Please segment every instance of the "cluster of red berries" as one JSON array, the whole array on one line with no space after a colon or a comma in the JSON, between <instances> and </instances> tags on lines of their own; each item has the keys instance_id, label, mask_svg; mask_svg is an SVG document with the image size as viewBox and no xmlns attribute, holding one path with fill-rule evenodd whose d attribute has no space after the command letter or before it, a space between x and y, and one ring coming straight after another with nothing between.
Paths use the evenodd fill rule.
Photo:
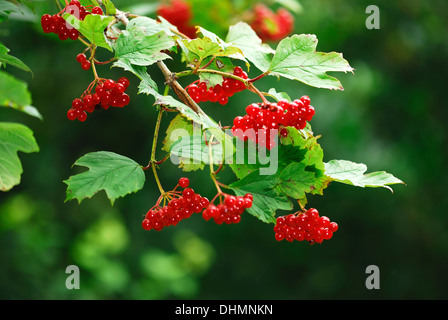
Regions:
<instances>
[{"instance_id":1,"label":"cluster of red berries","mask_svg":"<svg viewBox=\"0 0 448 320\"><path fill-rule=\"evenodd\" d=\"M94 7L90 13L78 0L73 0L61 11L61 13L52 15L48 14L44 14L41 18L41 24L42 28L45 33L54 33L58 35L60 39L64 41L68 39L77 40L79 36L79 31L72 26L68 24L62 16L64 13L68 13L74 16L79 20L83 21L87 15L91 14L103 14L103 10L99 7Z\"/></svg>"},{"instance_id":2,"label":"cluster of red berries","mask_svg":"<svg viewBox=\"0 0 448 320\"><path fill-rule=\"evenodd\" d=\"M242 91L246 88L244 83L238 80L231 78L227 77L223 77L223 81L222 85L218 84L213 87L207 88L207 84L204 82L195 81L187 87L187 92L196 103L208 101L214 102L218 102L222 105L227 104L228 98L232 96L236 93ZM248 74L240 67L238 66L234 68L233 74L244 79L248 79Z\"/></svg>"},{"instance_id":3,"label":"cluster of red berries","mask_svg":"<svg viewBox=\"0 0 448 320\"><path fill-rule=\"evenodd\" d=\"M167 205L162 207L158 206L149 210L146 215L142 223L143 229L148 230L154 229L157 231L161 231L164 227L177 225L178 222L189 217L194 213L200 213L201 211L209 206L209 200L205 197L203 197L199 194L195 193L193 189L188 187L189 183L188 178L181 178L179 181L179 186L183 188L182 195L169 201Z\"/></svg>"},{"instance_id":4,"label":"cluster of red berries","mask_svg":"<svg viewBox=\"0 0 448 320\"><path fill-rule=\"evenodd\" d=\"M220 204L216 206L212 204L203 212L203 218L207 221L213 218L214 222L218 224L222 224L224 223L228 224L239 223L241 220L241 215L244 211L246 209L251 207L253 202L253 198L252 194L247 193L244 197L238 196L226 195L224 199L224 203L220 203Z\"/></svg>"},{"instance_id":5,"label":"cluster of red berries","mask_svg":"<svg viewBox=\"0 0 448 320\"><path fill-rule=\"evenodd\" d=\"M314 107L310 105L310 99L307 95L302 97L291 102L283 99L276 103L252 104L246 107L246 115L242 116L238 116L233 120L232 134L244 141L248 139L252 140L260 146L268 148L270 151L275 145L274 138L281 127L294 127L298 129L302 129L306 127L306 122L311 120L315 113ZM280 132L283 135L286 130Z\"/></svg>"},{"instance_id":6,"label":"cluster of red berries","mask_svg":"<svg viewBox=\"0 0 448 320\"><path fill-rule=\"evenodd\" d=\"M157 15L162 17L172 24L177 27L180 32L186 35L191 38L194 38L196 34L196 30L194 26L191 25L191 21L192 17L190 5L186 1L182 0L170 0L168 4L162 3L157 9Z\"/></svg>"},{"instance_id":7,"label":"cluster of red berries","mask_svg":"<svg viewBox=\"0 0 448 320\"><path fill-rule=\"evenodd\" d=\"M89 70L91 67L91 62L89 61L84 53L79 53L76 57L76 61L79 62L83 70Z\"/></svg>"},{"instance_id":8,"label":"cluster of red berries","mask_svg":"<svg viewBox=\"0 0 448 320\"><path fill-rule=\"evenodd\" d=\"M110 107L123 107L130 103L130 97L125 92L129 85L129 81L126 77L122 77L116 82L110 79L104 80L104 79L99 82L95 89L95 93L87 92L80 98L73 99L72 106L67 113L67 118L72 121L76 119L83 122L87 119L87 113L85 112L91 113L96 109L104 109L106 110Z\"/></svg>"},{"instance_id":9,"label":"cluster of red berries","mask_svg":"<svg viewBox=\"0 0 448 320\"><path fill-rule=\"evenodd\" d=\"M250 25L263 41L278 41L289 35L293 31L294 27L294 18L289 11L283 8L279 8L275 13L270 9L263 4L257 4L254 8L254 14L255 18Z\"/></svg>"},{"instance_id":10,"label":"cluster of red berries","mask_svg":"<svg viewBox=\"0 0 448 320\"><path fill-rule=\"evenodd\" d=\"M335 222L331 222L329 218L325 216L319 216L319 211L313 208L302 213L292 214L277 218L275 228L274 226L275 237L277 241L286 240L290 242L294 240L301 241L305 240L312 244L317 243L321 243L325 240L328 240L332 238L334 232L336 232L338 228L338 224Z\"/></svg>"}]
</instances>

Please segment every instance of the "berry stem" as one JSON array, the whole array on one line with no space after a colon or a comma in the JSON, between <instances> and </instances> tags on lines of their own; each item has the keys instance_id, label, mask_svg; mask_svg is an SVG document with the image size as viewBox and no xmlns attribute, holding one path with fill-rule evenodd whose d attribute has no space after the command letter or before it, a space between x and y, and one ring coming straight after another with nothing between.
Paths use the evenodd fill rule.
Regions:
<instances>
[{"instance_id":1,"label":"berry stem","mask_svg":"<svg viewBox=\"0 0 448 320\"><path fill-rule=\"evenodd\" d=\"M163 108L160 108L159 111L156 124L155 129L153 140L151 155L150 164L149 162L148 166L152 167L152 171L153 171L156 182L161 193L162 195L166 194L162 187L159 178L157 174L155 154L156 154L156 149L161 120L162 118L163 112Z\"/></svg>"},{"instance_id":2,"label":"berry stem","mask_svg":"<svg viewBox=\"0 0 448 320\"><path fill-rule=\"evenodd\" d=\"M267 72L265 72L256 77L252 79L246 80L251 83L252 82L254 82L264 77L269 73Z\"/></svg>"},{"instance_id":3,"label":"berry stem","mask_svg":"<svg viewBox=\"0 0 448 320\"><path fill-rule=\"evenodd\" d=\"M253 83L249 83L248 85L248 89L253 92L257 94L262 100L264 104L268 104L269 102L266 98L261 91L256 88Z\"/></svg>"}]
</instances>

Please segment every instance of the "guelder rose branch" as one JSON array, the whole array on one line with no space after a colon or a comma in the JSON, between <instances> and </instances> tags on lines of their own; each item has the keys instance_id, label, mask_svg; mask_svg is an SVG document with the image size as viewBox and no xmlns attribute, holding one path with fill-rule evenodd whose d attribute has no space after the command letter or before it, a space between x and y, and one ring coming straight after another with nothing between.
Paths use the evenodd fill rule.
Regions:
<instances>
[{"instance_id":1,"label":"guelder rose branch","mask_svg":"<svg viewBox=\"0 0 448 320\"><path fill-rule=\"evenodd\" d=\"M131 159L111 152L93 152L81 157L75 164L88 167L88 171L75 175L64 181L67 185L67 200L89 198L103 189L111 201L142 189L147 171L153 173L160 195L155 203L143 217L142 229L160 231L166 227L176 225L182 220L201 213L204 220L222 224L236 224L248 213L264 222L273 224L276 241L306 241L313 244L329 240L338 229L337 223L322 215L315 208L305 209L308 195L323 195L323 191L333 181L364 187L385 187L402 181L385 172L365 173L365 166L347 161L324 162L322 149L312 131L310 123L316 112L308 95L290 99L288 94L271 88L267 93L261 92L254 84L270 75L275 75L316 87L341 90L340 82L325 72L352 71L347 61L338 52L322 53L316 51L317 40L314 35L285 36L291 32L292 18L286 10L278 10L276 14L260 4L254 10L256 16L252 25L264 38L280 41L275 51L263 42L249 24L239 23L229 27L228 42L203 28L192 29L178 27L163 19L156 20L120 11L110 2L84 6L78 0L71 0L58 14L42 16L41 23L44 32L57 34L60 40L79 40L86 48L75 57L82 70L93 72L93 80L79 97L74 99L66 115L69 120L87 121L87 115L97 110L107 110L111 107L124 108L132 101L126 92L131 82L125 76L116 80L101 78L98 66L111 64L135 75L140 81L138 93L153 95L158 112L148 166L141 166ZM180 177L175 187L167 188L158 177L159 168L167 159L187 172L202 170L208 165L212 182L216 189L212 200L195 192L187 177ZM245 114L235 116L231 126L224 126L210 117L198 104L206 102L237 109L230 101L242 92L250 92L261 101L245 106ZM160 161L155 160L161 122L169 112L177 113L169 124L161 149L167 153ZM183 0L176 0L159 10L172 20L176 12L189 10ZM163 60L181 54L188 69L175 72L169 69ZM164 76L165 92L161 94L147 69L154 64ZM218 180L227 166L237 178L235 182L227 185ZM102 48L114 53L113 57L103 62L96 60L96 52ZM236 62L257 68L262 72L252 78ZM282 27L273 33L266 26L266 20L274 21ZM185 88L178 82L185 77L195 78ZM287 215L276 217L279 210L288 211ZM274 98L277 102L269 102L267 97ZM172 89L177 99L169 94Z\"/></svg>"}]
</instances>

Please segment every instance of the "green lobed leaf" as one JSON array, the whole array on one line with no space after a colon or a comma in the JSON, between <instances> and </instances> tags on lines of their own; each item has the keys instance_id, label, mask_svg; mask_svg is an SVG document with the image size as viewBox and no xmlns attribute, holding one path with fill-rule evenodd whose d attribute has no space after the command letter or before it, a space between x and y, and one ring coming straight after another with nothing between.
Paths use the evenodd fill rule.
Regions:
<instances>
[{"instance_id":1,"label":"green lobed leaf","mask_svg":"<svg viewBox=\"0 0 448 320\"><path fill-rule=\"evenodd\" d=\"M112 52L112 49L106 37L104 32L108 26L115 18L111 16L98 15L94 14L87 15L82 21L78 19L72 15L66 13L62 16L67 22L75 28L91 42L97 46L105 48Z\"/></svg>"},{"instance_id":2,"label":"green lobed leaf","mask_svg":"<svg viewBox=\"0 0 448 320\"><path fill-rule=\"evenodd\" d=\"M66 197L66 201L77 199L80 204L83 199L90 198L101 190L105 191L107 196L113 205L116 199L138 191L143 187L145 180L145 176L143 170L140 165L133 160L121 155L111 152L101 151L86 154L77 160L74 165L86 167L90 170L75 175L64 181L67 186Z\"/></svg>"},{"instance_id":3,"label":"green lobed leaf","mask_svg":"<svg viewBox=\"0 0 448 320\"><path fill-rule=\"evenodd\" d=\"M162 51L171 49L175 44L171 36L168 35L163 31L148 36L139 28L132 28L130 29L124 30L117 40L115 47L115 57L119 59L126 59L132 64L142 66L148 66L171 57Z\"/></svg>"},{"instance_id":4,"label":"green lobed leaf","mask_svg":"<svg viewBox=\"0 0 448 320\"><path fill-rule=\"evenodd\" d=\"M367 170L367 165L356 163L345 160L332 160L325 164L325 174L334 181L364 188L365 187L383 187L388 189L393 192L392 188L388 185L397 184L404 184L404 182L389 173L383 171L373 172L368 174L364 174Z\"/></svg>"},{"instance_id":5,"label":"green lobed leaf","mask_svg":"<svg viewBox=\"0 0 448 320\"><path fill-rule=\"evenodd\" d=\"M276 52L268 45L262 43L262 41L251 27L247 23L243 22L238 22L237 24L230 26L228 34L226 38L226 42L232 44L241 49L245 58L251 62L260 70L264 72L268 70L272 59L272 54Z\"/></svg>"},{"instance_id":6,"label":"green lobed leaf","mask_svg":"<svg viewBox=\"0 0 448 320\"><path fill-rule=\"evenodd\" d=\"M278 177L275 175L270 176L260 175L259 171L255 171L238 181L228 186L234 191L237 196L243 196L247 193L251 193L253 196L253 203L251 208L246 209L247 212L262 221L268 223L276 223L275 215L277 210L292 210L292 204L287 197L281 195L276 191L276 187L279 183Z\"/></svg>"},{"instance_id":7,"label":"green lobed leaf","mask_svg":"<svg viewBox=\"0 0 448 320\"><path fill-rule=\"evenodd\" d=\"M28 89L27 83L17 79L11 75L5 72L0 71L0 107L8 107L25 113L31 116L38 118L42 120L42 116L35 107L31 106L31 95Z\"/></svg>"},{"instance_id":8,"label":"green lobed leaf","mask_svg":"<svg viewBox=\"0 0 448 320\"><path fill-rule=\"evenodd\" d=\"M349 72L354 72L349 64L343 57L341 53L331 52L330 53L316 52L316 49L318 41L315 35L301 34L285 38L279 43L269 68L268 73L300 81L308 85L320 88L343 90L343 87L338 79L337 79L326 74L330 71Z\"/></svg>"},{"instance_id":9,"label":"green lobed leaf","mask_svg":"<svg viewBox=\"0 0 448 320\"><path fill-rule=\"evenodd\" d=\"M22 165L17 153L18 151L29 153L38 152L39 148L36 142L32 131L27 127L21 124L0 122L0 191L8 191L21 182L21 175L23 172Z\"/></svg>"}]
</instances>

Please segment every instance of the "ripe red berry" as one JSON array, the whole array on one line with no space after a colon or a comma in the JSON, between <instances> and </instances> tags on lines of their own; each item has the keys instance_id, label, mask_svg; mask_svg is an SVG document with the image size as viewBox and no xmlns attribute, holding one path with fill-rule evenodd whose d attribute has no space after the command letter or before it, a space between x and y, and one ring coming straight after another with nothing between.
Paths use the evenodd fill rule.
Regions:
<instances>
[{"instance_id":1,"label":"ripe red berry","mask_svg":"<svg viewBox=\"0 0 448 320\"><path fill-rule=\"evenodd\" d=\"M76 61L80 63L82 63L86 61L87 59L86 55L83 53L79 53L76 57Z\"/></svg>"},{"instance_id":2,"label":"ripe red berry","mask_svg":"<svg viewBox=\"0 0 448 320\"><path fill-rule=\"evenodd\" d=\"M81 68L84 70L89 70L91 67L91 62L89 61L85 61L81 63Z\"/></svg>"},{"instance_id":3,"label":"ripe red berry","mask_svg":"<svg viewBox=\"0 0 448 320\"><path fill-rule=\"evenodd\" d=\"M182 177L184 178L180 178L178 184L179 182L179 186L182 188L186 188L188 187L190 182L188 178Z\"/></svg>"},{"instance_id":4,"label":"ripe red berry","mask_svg":"<svg viewBox=\"0 0 448 320\"><path fill-rule=\"evenodd\" d=\"M103 11L101 7L94 7L92 10L92 14L96 14L101 15L103 14Z\"/></svg>"}]
</instances>

